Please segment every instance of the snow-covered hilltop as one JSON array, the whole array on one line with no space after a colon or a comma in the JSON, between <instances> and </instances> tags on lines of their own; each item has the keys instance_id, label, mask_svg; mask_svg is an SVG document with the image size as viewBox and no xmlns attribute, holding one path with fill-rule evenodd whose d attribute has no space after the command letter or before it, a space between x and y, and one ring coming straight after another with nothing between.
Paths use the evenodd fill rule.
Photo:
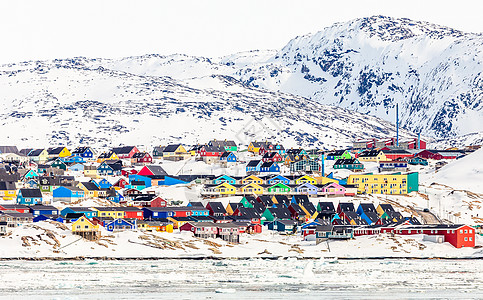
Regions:
<instances>
[{"instance_id":1,"label":"snow-covered hilltop","mask_svg":"<svg viewBox=\"0 0 483 300\"><path fill-rule=\"evenodd\" d=\"M441 138L481 131L483 127L483 35L465 33L449 28L422 22L378 16L333 25L315 34L298 37L292 40L282 49L264 62L254 65L242 66L237 73L243 81L252 85L299 95L327 104L331 104L374 115L389 120L394 120L394 105L399 102L402 124L406 129ZM229 65L238 64L236 58L227 58L222 61Z\"/></svg>"},{"instance_id":2,"label":"snow-covered hilltop","mask_svg":"<svg viewBox=\"0 0 483 300\"><path fill-rule=\"evenodd\" d=\"M28 146L54 144L87 144L102 145L129 143L148 146L180 140L187 143L214 138L236 137L242 144L252 139L274 138L288 146L345 147L355 138L394 136L395 104L399 103L402 126L411 132L442 139L465 135L475 142L475 134L480 137L483 126L483 63L483 35L466 33L430 23L376 16L335 24L315 34L297 37L280 50L243 52L215 59L177 54L168 56L148 55L118 59L95 59L81 58L27 62L0 66L0 137L6 143Z\"/></svg>"},{"instance_id":3,"label":"snow-covered hilltop","mask_svg":"<svg viewBox=\"0 0 483 300\"><path fill-rule=\"evenodd\" d=\"M323 147L329 149L350 144L354 139L374 136L383 137L396 135L394 125L377 118L326 105L297 96L255 88L226 75L208 75L196 78L174 79L168 76L139 74L151 59L165 59L157 56L148 56L141 58L134 58L130 61L122 60L118 64L132 65L138 69L138 74L113 69L111 60L91 60L83 58L32 62L0 66L0 139L7 144L15 144L22 147L32 146L43 147L54 144L69 145L87 144L99 147L123 144L134 144L147 147L172 142L194 143L213 139L231 138L246 146L251 140L272 139L288 146ZM206 63L202 60L197 62L189 61L182 67L174 67L172 72L190 70L189 65L202 70L196 63ZM184 63L178 58L177 65Z\"/></svg>"}]
</instances>

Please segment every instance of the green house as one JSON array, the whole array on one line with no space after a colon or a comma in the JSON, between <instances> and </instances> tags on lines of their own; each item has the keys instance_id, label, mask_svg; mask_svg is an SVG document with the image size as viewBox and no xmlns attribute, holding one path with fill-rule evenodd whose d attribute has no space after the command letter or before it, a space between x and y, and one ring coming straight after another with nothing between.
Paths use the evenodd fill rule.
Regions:
<instances>
[{"instance_id":1,"label":"green house","mask_svg":"<svg viewBox=\"0 0 483 300\"><path fill-rule=\"evenodd\" d=\"M256 199L252 196L244 196L240 202L243 206L243 207L248 208L252 208L254 207L253 202L254 200L256 203Z\"/></svg>"},{"instance_id":2,"label":"green house","mask_svg":"<svg viewBox=\"0 0 483 300\"><path fill-rule=\"evenodd\" d=\"M407 173L407 193L409 193L415 191L419 191L419 173L417 172Z\"/></svg>"},{"instance_id":3,"label":"green house","mask_svg":"<svg viewBox=\"0 0 483 300\"><path fill-rule=\"evenodd\" d=\"M361 163L360 163L358 159L354 158L351 158L347 159L337 159L334 165L333 166L334 169L339 169L358 170L362 170L364 169L364 165Z\"/></svg>"},{"instance_id":4,"label":"green house","mask_svg":"<svg viewBox=\"0 0 483 300\"><path fill-rule=\"evenodd\" d=\"M326 157L327 160L335 160L335 161L339 159L350 159L352 158L350 154L347 150L336 150L327 154Z\"/></svg>"},{"instance_id":5,"label":"green house","mask_svg":"<svg viewBox=\"0 0 483 300\"><path fill-rule=\"evenodd\" d=\"M61 160L59 159L61 158L59 158L55 160L51 165L52 168L56 168L60 169L65 170L67 169L67 165Z\"/></svg>"},{"instance_id":6,"label":"green house","mask_svg":"<svg viewBox=\"0 0 483 300\"><path fill-rule=\"evenodd\" d=\"M270 222L276 220L274 219L283 220L290 220L291 218L291 213L289 209L285 207L275 207L271 208L267 208L262 215L261 218L264 222Z\"/></svg>"},{"instance_id":7,"label":"green house","mask_svg":"<svg viewBox=\"0 0 483 300\"><path fill-rule=\"evenodd\" d=\"M282 183L278 183L268 188L268 192L271 193L289 193L291 190L289 186Z\"/></svg>"}]
</instances>

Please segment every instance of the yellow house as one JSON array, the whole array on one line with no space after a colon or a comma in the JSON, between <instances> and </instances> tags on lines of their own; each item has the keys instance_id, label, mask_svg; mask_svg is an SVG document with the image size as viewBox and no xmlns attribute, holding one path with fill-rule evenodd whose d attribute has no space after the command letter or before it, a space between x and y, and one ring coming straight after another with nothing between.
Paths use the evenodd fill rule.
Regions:
<instances>
[{"instance_id":1,"label":"yellow house","mask_svg":"<svg viewBox=\"0 0 483 300\"><path fill-rule=\"evenodd\" d=\"M264 191L263 187L255 183L250 183L242 187L241 186L241 191L242 193L246 193L263 194L264 192Z\"/></svg>"},{"instance_id":2,"label":"yellow house","mask_svg":"<svg viewBox=\"0 0 483 300\"><path fill-rule=\"evenodd\" d=\"M187 152L187 151L182 144L173 144L165 147L163 151L163 159L172 160L183 160L188 158L191 157L191 153Z\"/></svg>"},{"instance_id":3,"label":"yellow house","mask_svg":"<svg viewBox=\"0 0 483 300\"><path fill-rule=\"evenodd\" d=\"M165 232L172 233L173 231L173 224L171 223L165 223L153 221L138 221L137 225L140 230L151 232L155 231L160 232Z\"/></svg>"},{"instance_id":4,"label":"yellow house","mask_svg":"<svg viewBox=\"0 0 483 300\"><path fill-rule=\"evenodd\" d=\"M233 215L234 212L239 205L241 205L241 203L230 203L232 202L228 203L227 208L226 206L226 211L228 214L229 215ZM233 204L233 208L232 206Z\"/></svg>"},{"instance_id":5,"label":"yellow house","mask_svg":"<svg viewBox=\"0 0 483 300\"><path fill-rule=\"evenodd\" d=\"M248 147L248 152L252 152L253 153L258 154L260 149L262 146L266 148L268 148L268 147L270 143L268 142L258 142L254 141L256 142L251 142Z\"/></svg>"},{"instance_id":6,"label":"yellow house","mask_svg":"<svg viewBox=\"0 0 483 300\"><path fill-rule=\"evenodd\" d=\"M322 176L318 176L313 178L316 179L317 185L323 185L329 183L338 183L338 181L337 180Z\"/></svg>"},{"instance_id":7,"label":"yellow house","mask_svg":"<svg viewBox=\"0 0 483 300\"><path fill-rule=\"evenodd\" d=\"M97 240L100 236L99 224L95 225L88 219L84 216L82 216L74 222L72 224L72 233L78 235L79 235L89 240Z\"/></svg>"},{"instance_id":8,"label":"yellow house","mask_svg":"<svg viewBox=\"0 0 483 300\"><path fill-rule=\"evenodd\" d=\"M71 156L71 152L65 147L60 146L62 147L49 148L47 149L48 155L49 158L60 157L66 157Z\"/></svg>"},{"instance_id":9,"label":"yellow house","mask_svg":"<svg viewBox=\"0 0 483 300\"><path fill-rule=\"evenodd\" d=\"M112 151L108 152L107 152L100 154L98 158L97 157L97 162L100 163L104 162L106 160L119 160L119 158L117 154Z\"/></svg>"},{"instance_id":10,"label":"yellow house","mask_svg":"<svg viewBox=\"0 0 483 300\"><path fill-rule=\"evenodd\" d=\"M366 162L368 161L373 162L386 161L390 160L388 159L387 158L383 151L377 150L365 150L367 151L363 151L358 157L358 160L361 162Z\"/></svg>"},{"instance_id":11,"label":"yellow house","mask_svg":"<svg viewBox=\"0 0 483 300\"><path fill-rule=\"evenodd\" d=\"M179 220L175 217L168 217L167 220L168 220L174 223L172 224L174 225L172 225L174 229L178 229L179 228L188 222L190 221L186 220Z\"/></svg>"},{"instance_id":12,"label":"yellow house","mask_svg":"<svg viewBox=\"0 0 483 300\"><path fill-rule=\"evenodd\" d=\"M97 211L97 216L102 218L109 217L116 219L123 218L125 217L125 211L120 207L92 207L93 209Z\"/></svg>"},{"instance_id":13,"label":"yellow house","mask_svg":"<svg viewBox=\"0 0 483 300\"><path fill-rule=\"evenodd\" d=\"M37 149L30 151L30 153L28 155L29 158L36 162L42 163L47 161L49 157L49 154L47 150L45 149Z\"/></svg>"},{"instance_id":14,"label":"yellow house","mask_svg":"<svg viewBox=\"0 0 483 300\"><path fill-rule=\"evenodd\" d=\"M12 187L7 186L6 189L0 190L0 198L2 198L6 201L15 200L17 195L17 191L14 184Z\"/></svg>"},{"instance_id":15,"label":"yellow house","mask_svg":"<svg viewBox=\"0 0 483 300\"><path fill-rule=\"evenodd\" d=\"M77 187L84 191L85 197L88 198L95 198L99 197L99 189L94 183L90 182L82 182L78 184Z\"/></svg>"},{"instance_id":16,"label":"yellow house","mask_svg":"<svg viewBox=\"0 0 483 300\"><path fill-rule=\"evenodd\" d=\"M357 188L359 193L376 194L406 194L412 191L418 191L418 173L403 174L397 173L395 174L372 174L350 175L347 180L347 185L355 185Z\"/></svg>"},{"instance_id":17,"label":"yellow house","mask_svg":"<svg viewBox=\"0 0 483 300\"><path fill-rule=\"evenodd\" d=\"M243 184L255 183L258 184L263 184L264 182L263 180L253 175L251 175L242 179L241 182Z\"/></svg>"},{"instance_id":18,"label":"yellow house","mask_svg":"<svg viewBox=\"0 0 483 300\"><path fill-rule=\"evenodd\" d=\"M297 184L300 184L309 183L314 185L317 184L317 180L314 178L307 175L305 175L295 180L296 185Z\"/></svg>"},{"instance_id":19,"label":"yellow house","mask_svg":"<svg viewBox=\"0 0 483 300\"><path fill-rule=\"evenodd\" d=\"M223 183L215 187L216 190L221 194L236 194L236 187L226 182Z\"/></svg>"}]
</instances>

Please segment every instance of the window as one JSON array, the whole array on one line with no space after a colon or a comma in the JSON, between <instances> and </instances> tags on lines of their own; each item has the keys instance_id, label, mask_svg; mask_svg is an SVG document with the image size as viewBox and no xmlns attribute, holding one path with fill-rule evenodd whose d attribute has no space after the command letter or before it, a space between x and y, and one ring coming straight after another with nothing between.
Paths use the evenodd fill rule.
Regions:
<instances>
[{"instance_id":1,"label":"window","mask_svg":"<svg viewBox=\"0 0 483 300\"><path fill-rule=\"evenodd\" d=\"M468 233L468 230L465 229L464 232L465 234Z\"/></svg>"},{"instance_id":2,"label":"window","mask_svg":"<svg viewBox=\"0 0 483 300\"><path fill-rule=\"evenodd\" d=\"M472 233L472 230L470 228L469 233Z\"/></svg>"},{"instance_id":3,"label":"window","mask_svg":"<svg viewBox=\"0 0 483 300\"><path fill-rule=\"evenodd\" d=\"M462 228L460 231L460 234L464 233L463 232Z\"/></svg>"},{"instance_id":4,"label":"window","mask_svg":"<svg viewBox=\"0 0 483 300\"><path fill-rule=\"evenodd\" d=\"M466 237L463 239L466 241L468 241L468 238Z\"/></svg>"},{"instance_id":5,"label":"window","mask_svg":"<svg viewBox=\"0 0 483 300\"><path fill-rule=\"evenodd\" d=\"M472 241L473 240L471 236L469 239L469 241Z\"/></svg>"}]
</instances>

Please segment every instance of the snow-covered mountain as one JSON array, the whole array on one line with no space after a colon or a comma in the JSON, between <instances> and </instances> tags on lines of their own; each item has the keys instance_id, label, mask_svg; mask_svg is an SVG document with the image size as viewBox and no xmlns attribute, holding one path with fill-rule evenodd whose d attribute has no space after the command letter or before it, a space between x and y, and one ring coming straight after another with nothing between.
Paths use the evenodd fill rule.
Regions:
<instances>
[{"instance_id":1,"label":"snow-covered mountain","mask_svg":"<svg viewBox=\"0 0 483 300\"><path fill-rule=\"evenodd\" d=\"M350 144L353 139L373 136L386 137L394 134L394 125L377 118L339 108L324 105L298 96L251 87L230 76L222 75L207 75L195 78L180 80L165 76L148 76L110 69L110 60L77 58L64 60L40 61L0 66L0 140L5 144L15 144L22 147L36 147L60 144L67 145L90 144L98 147L125 144L145 145L146 150L155 145L179 141L186 143L204 142L213 138L221 139L230 138L246 145L252 140L271 139L289 146L325 147L329 149ZM186 68L172 70L173 74L191 66L202 71L204 61L194 63L188 60ZM133 58L119 61L137 67L142 66L138 61L142 58ZM150 60L153 56L146 56L141 59ZM409 133L403 132L407 138Z\"/></svg>"},{"instance_id":2,"label":"snow-covered mountain","mask_svg":"<svg viewBox=\"0 0 483 300\"><path fill-rule=\"evenodd\" d=\"M97 59L79 58L48 61L34 61L0 66L0 137L6 143L21 143L26 145L95 143L101 145L132 143L148 146L181 140L187 143L203 142L212 138L236 138L243 144L253 139L273 138L292 146L299 144L331 148L349 145L353 138L394 136L395 104L399 102L401 125L410 132L445 140L452 139L465 144L458 136L470 137L470 143L481 139L483 124L483 35L466 33L429 23L377 16L334 25L315 34L297 37L280 50L250 51L214 59L177 54L168 56L148 55L118 59Z\"/></svg>"},{"instance_id":3,"label":"snow-covered mountain","mask_svg":"<svg viewBox=\"0 0 483 300\"><path fill-rule=\"evenodd\" d=\"M326 104L342 107L376 116L394 123L395 117L395 104L399 103L401 123L406 129L439 139L481 132L483 127L483 35L463 32L445 27L423 22L379 16L374 16L334 25L314 34L296 37L279 51L253 51L240 53L217 59L189 57L183 55L140 57L107 62L112 68L144 75L169 76L182 80L216 74L229 75L251 86L297 95Z\"/></svg>"}]
</instances>

